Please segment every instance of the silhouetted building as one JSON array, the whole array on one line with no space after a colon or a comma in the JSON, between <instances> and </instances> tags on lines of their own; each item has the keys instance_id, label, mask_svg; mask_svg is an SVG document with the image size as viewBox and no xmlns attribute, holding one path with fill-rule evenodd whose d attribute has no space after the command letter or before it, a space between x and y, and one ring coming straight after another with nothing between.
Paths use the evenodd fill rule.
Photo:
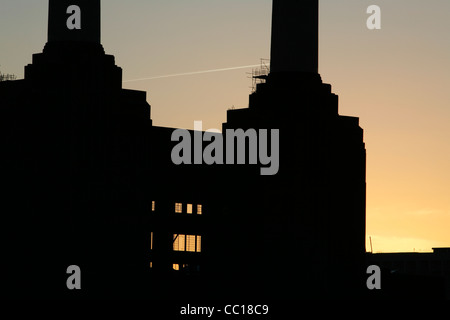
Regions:
<instances>
[{"instance_id":1,"label":"silhouetted building","mask_svg":"<svg viewBox=\"0 0 450 320\"><path fill-rule=\"evenodd\" d=\"M365 289L365 184L366 151L358 118L342 116L338 114L338 98L318 75L318 1L274 0L271 60L270 74L258 76L262 81L251 95L248 108L228 111L222 134L214 135L227 141L226 130L237 129L279 130L279 172L274 175L261 175L259 164L221 165L175 165L170 155L177 142L172 141L173 128L153 127L145 92L122 89L122 69L115 65L113 56L106 55L100 43L100 0L50 0L48 41L42 53L33 55L33 63L25 67L25 80L0 82L2 143L5 155L2 159L2 243L6 244L1 272L9 275L1 295L24 297L127 297L174 298L174 292L189 292L189 298L345 298L360 297ZM82 269L82 291L69 291L66 287L66 267L77 264ZM193 140L200 132L189 131L189 135ZM231 156L231 150L226 150L224 157Z\"/></svg>"},{"instance_id":2,"label":"silhouetted building","mask_svg":"<svg viewBox=\"0 0 450 320\"><path fill-rule=\"evenodd\" d=\"M144 244L146 236L134 231L139 225L134 223L150 205L145 195L150 191L148 149L151 128L150 107L146 101L146 93L122 89L122 70L114 64L114 56L106 55L100 43L100 1L70 1L50 0L49 5L49 22L48 41L42 53L33 55L33 63L25 67L25 79L0 83L1 107L2 149L2 225L5 230L0 234L4 245L2 271L9 276L1 290L3 295L41 297L61 297L75 295L100 296L117 293L128 294L128 292L114 292L133 283L138 287L141 283L130 270L140 265L136 262L147 248ZM79 265L83 273L83 291L69 293L65 283L67 278L66 270L69 265ZM77 10L81 18L81 30L68 28L66 23ZM142 241L142 248L137 246Z\"/></svg>"},{"instance_id":3,"label":"silhouetted building","mask_svg":"<svg viewBox=\"0 0 450 320\"><path fill-rule=\"evenodd\" d=\"M271 72L250 96L249 109L228 110L228 119L223 128L276 128L280 130L280 172L275 176L249 179L251 187L242 201L250 205L236 211L236 217L249 216L248 212L254 213L248 227L255 224L259 233L258 250L250 250L258 257L255 264L278 274L273 280L281 293L286 286L293 287L285 291L287 296L294 291L301 297L342 297L354 295L361 281L365 248L365 148L363 140L363 131L359 126L358 118L339 116L338 111L338 97L331 92L331 86L323 83L317 71L318 61L318 1L275 1L273 5Z\"/></svg>"}]
</instances>

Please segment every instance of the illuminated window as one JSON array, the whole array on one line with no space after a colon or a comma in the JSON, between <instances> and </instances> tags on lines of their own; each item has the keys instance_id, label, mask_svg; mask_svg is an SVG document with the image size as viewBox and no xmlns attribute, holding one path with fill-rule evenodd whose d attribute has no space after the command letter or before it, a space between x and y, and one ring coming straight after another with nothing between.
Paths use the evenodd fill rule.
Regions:
<instances>
[{"instance_id":1,"label":"illuminated window","mask_svg":"<svg viewBox=\"0 0 450 320\"><path fill-rule=\"evenodd\" d=\"M180 265L178 264L173 264L173 270L179 271L180 269Z\"/></svg>"},{"instance_id":2,"label":"illuminated window","mask_svg":"<svg viewBox=\"0 0 450 320\"><path fill-rule=\"evenodd\" d=\"M174 234L173 237L173 250L176 251L197 252L201 252L201 236L191 235Z\"/></svg>"},{"instance_id":3,"label":"illuminated window","mask_svg":"<svg viewBox=\"0 0 450 320\"><path fill-rule=\"evenodd\" d=\"M152 211L155 211L156 204L155 201L152 201Z\"/></svg>"},{"instance_id":4,"label":"illuminated window","mask_svg":"<svg viewBox=\"0 0 450 320\"><path fill-rule=\"evenodd\" d=\"M175 212L178 213L182 213L182 203L175 203Z\"/></svg>"},{"instance_id":5,"label":"illuminated window","mask_svg":"<svg viewBox=\"0 0 450 320\"><path fill-rule=\"evenodd\" d=\"M198 215L202 215L202 206L203 205L199 204L197 206L197 213Z\"/></svg>"},{"instance_id":6,"label":"illuminated window","mask_svg":"<svg viewBox=\"0 0 450 320\"><path fill-rule=\"evenodd\" d=\"M149 265L150 268L152 268L152 262L150 262Z\"/></svg>"},{"instance_id":7,"label":"illuminated window","mask_svg":"<svg viewBox=\"0 0 450 320\"><path fill-rule=\"evenodd\" d=\"M201 252L201 236L197 236L196 239L196 252Z\"/></svg>"},{"instance_id":8,"label":"illuminated window","mask_svg":"<svg viewBox=\"0 0 450 320\"><path fill-rule=\"evenodd\" d=\"M193 205L191 204L187 204L187 214L192 214L193 212Z\"/></svg>"},{"instance_id":9,"label":"illuminated window","mask_svg":"<svg viewBox=\"0 0 450 320\"><path fill-rule=\"evenodd\" d=\"M185 251L185 235L177 234L175 236L174 234L173 246L173 250L176 251Z\"/></svg>"},{"instance_id":10,"label":"illuminated window","mask_svg":"<svg viewBox=\"0 0 450 320\"><path fill-rule=\"evenodd\" d=\"M153 232L151 232L150 239L150 250L153 250Z\"/></svg>"},{"instance_id":11,"label":"illuminated window","mask_svg":"<svg viewBox=\"0 0 450 320\"><path fill-rule=\"evenodd\" d=\"M194 235L187 235L186 238L186 251L191 252L195 252L196 246L195 247L196 236Z\"/></svg>"}]
</instances>

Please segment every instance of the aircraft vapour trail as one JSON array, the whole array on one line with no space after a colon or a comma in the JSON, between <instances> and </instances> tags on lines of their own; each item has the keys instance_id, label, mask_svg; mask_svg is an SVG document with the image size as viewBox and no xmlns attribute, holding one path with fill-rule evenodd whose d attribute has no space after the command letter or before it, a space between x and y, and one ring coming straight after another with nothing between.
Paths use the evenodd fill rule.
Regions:
<instances>
[{"instance_id":1,"label":"aircraft vapour trail","mask_svg":"<svg viewBox=\"0 0 450 320\"><path fill-rule=\"evenodd\" d=\"M233 67L217 69L206 70L193 72L182 73L166 75L151 77L137 79L129 80L124 80L123 82L125 83L129 82L133 82L149 80L165 78L183 76L202 74L208 73L219 72L235 70L242 69L257 67L261 67L260 63L259 65L252 65Z\"/></svg>"}]
</instances>

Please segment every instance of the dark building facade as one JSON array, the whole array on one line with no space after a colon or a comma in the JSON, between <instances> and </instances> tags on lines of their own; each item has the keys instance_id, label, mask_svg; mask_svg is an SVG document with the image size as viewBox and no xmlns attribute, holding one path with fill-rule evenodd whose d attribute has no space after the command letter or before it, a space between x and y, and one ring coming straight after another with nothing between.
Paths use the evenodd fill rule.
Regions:
<instances>
[{"instance_id":1,"label":"dark building facade","mask_svg":"<svg viewBox=\"0 0 450 320\"><path fill-rule=\"evenodd\" d=\"M153 127L145 92L122 89L122 70L115 64L113 56L105 54L100 42L100 1L50 1L48 41L42 53L33 55L33 63L25 67L25 80L0 82L2 143L4 154L1 160L3 197L2 236L4 262L1 272L10 275L2 289L2 296L82 298L123 297L172 298L175 290L189 290L190 298L358 298L365 288L365 174L366 154L362 131L357 118L338 115L338 98L322 80L318 72L318 1L274 1L271 69L251 95L248 108L228 111L222 134L215 135L226 140L226 130L276 130L279 134L279 171L272 175L261 175L260 164L223 165L175 165L170 154L177 143L171 140L174 128ZM69 291L66 286L66 268L76 264L82 269L82 291ZM76 22L77 10L77 6L83 20ZM198 132L188 131L193 140Z\"/></svg>"},{"instance_id":2,"label":"dark building facade","mask_svg":"<svg viewBox=\"0 0 450 320\"><path fill-rule=\"evenodd\" d=\"M421 253L416 252L394 253L368 253L368 262L379 266L383 270L382 283L383 291L378 293L374 294L373 298L396 299L406 299L435 300L450 299L450 248L433 248L433 252Z\"/></svg>"},{"instance_id":3,"label":"dark building facade","mask_svg":"<svg viewBox=\"0 0 450 320\"><path fill-rule=\"evenodd\" d=\"M237 246L244 242L251 244L244 255L253 255L254 262L246 264L248 274L255 274L255 269L259 270L259 279L265 279L266 273L278 275L268 280L261 280L260 292L268 291L286 292L287 299L291 292L297 292L299 297L342 297L351 296L361 289L365 247L365 172L366 154L363 134L358 118L342 116L338 114L338 96L332 93L330 85L323 83L318 72L318 1L273 1L271 65L270 72L250 96L248 109L228 110L227 121L223 126L223 130L241 128L278 129L280 133L280 171L274 176L252 176L238 193L244 195L237 203L243 203L233 210L231 221L243 221L246 230L252 230L253 242L243 231L243 240L239 239Z\"/></svg>"}]
</instances>

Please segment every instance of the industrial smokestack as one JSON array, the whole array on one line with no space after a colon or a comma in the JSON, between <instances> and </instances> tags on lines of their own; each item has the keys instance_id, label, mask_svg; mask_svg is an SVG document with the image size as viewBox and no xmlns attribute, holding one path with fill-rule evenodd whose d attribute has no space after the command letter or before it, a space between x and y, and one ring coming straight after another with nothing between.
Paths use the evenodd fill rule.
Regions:
<instances>
[{"instance_id":1,"label":"industrial smokestack","mask_svg":"<svg viewBox=\"0 0 450 320\"><path fill-rule=\"evenodd\" d=\"M48 42L74 42L88 42L100 44L100 0L49 0L49 13L48 36Z\"/></svg>"},{"instance_id":2,"label":"industrial smokestack","mask_svg":"<svg viewBox=\"0 0 450 320\"><path fill-rule=\"evenodd\" d=\"M318 73L319 7L318 0L273 0L272 34L271 47L271 73L285 72L296 73L303 72L314 73Z\"/></svg>"}]
</instances>

